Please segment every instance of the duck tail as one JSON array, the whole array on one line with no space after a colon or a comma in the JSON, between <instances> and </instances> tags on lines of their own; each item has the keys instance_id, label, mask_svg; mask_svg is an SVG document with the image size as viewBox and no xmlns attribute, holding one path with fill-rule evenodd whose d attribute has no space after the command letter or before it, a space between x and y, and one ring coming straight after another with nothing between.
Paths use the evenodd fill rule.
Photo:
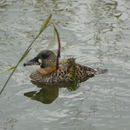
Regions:
<instances>
[{"instance_id":1,"label":"duck tail","mask_svg":"<svg viewBox=\"0 0 130 130\"><path fill-rule=\"evenodd\" d=\"M95 75L96 73L96 75L101 74L107 73L108 71L108 69L103 69L97 68L95 69L96 71Z\"/></svg>"}]
</instances>

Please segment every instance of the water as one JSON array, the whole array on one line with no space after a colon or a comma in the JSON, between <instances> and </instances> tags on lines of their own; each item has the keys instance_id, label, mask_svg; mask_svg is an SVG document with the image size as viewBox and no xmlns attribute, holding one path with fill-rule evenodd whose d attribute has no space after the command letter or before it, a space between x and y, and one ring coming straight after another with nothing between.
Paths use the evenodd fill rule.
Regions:
<instances>
[{"instance_id":1,"label":"water","mask_svg":"<svg viewBox=\"0 0 130 130\"><path fill-rule=\"evenodd\" d=\"M128 0L84 0L40 0L0 0L0 68L3 69L15 64L18 59L28 45L37 33L41 23L51 12L53 16L53 21L56 25L60 34L62 45L62 58L67 57L73 57L77 58L77 62L95 68L99 67L102 68L106 68L110 71L106 74L97 76L81 84L79 88L75 91L69 91L65 88L59 89L55 89L56 94L52 93L53 101L49 104L45 104L35 100L32 100L24 95L24 93L40 90L30 82L28 76L36 67L24 68L21 64L17 70L0 98L0 130L26 130L30 129L35 130L82 130L130 130L130 85L129 86L130 78L130 43L129 45L130 37L130 1ZM49 27L44 34L40 36L26 60L34 57L40 50L52 48L54 50L57 48L53 41L54 40L52 27ZM2 87L10 72L5 73L0 75L1 80L0 85Z\"/></svg>"}]
</instances>

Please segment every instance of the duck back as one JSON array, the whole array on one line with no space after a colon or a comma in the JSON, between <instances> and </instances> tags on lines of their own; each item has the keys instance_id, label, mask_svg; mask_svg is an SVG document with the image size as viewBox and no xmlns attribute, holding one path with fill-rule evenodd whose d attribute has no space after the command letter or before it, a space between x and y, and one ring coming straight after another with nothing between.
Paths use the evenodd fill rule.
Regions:
<instances>
[{"instance_id":1,"label":"duck back","mask_svg":"<svg viewBox=\"0 0 130 130\"><path fill-rule=\"evenodd\" d=\"M68 82L72 82L73 80L77 80L77 82L81 82L85 81L90 78L94 76L95 75L97 71L89 67L78 64L75 64L75 71L73 72L71 71L71 67L69 71L68 67L69 69L68 64L60 64L58 70L54 70L54 71L50 73L45 75L46 74L43 74L38 71L33 72L30 76L30 77L32 80L33 81L34 81L44 84L62 83Z\"/></svg>"}]
</instances>

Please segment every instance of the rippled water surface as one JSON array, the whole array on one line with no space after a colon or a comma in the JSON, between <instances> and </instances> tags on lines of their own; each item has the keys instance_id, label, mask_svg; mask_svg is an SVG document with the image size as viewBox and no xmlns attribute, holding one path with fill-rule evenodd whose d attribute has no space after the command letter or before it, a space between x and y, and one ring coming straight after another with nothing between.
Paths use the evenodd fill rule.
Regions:
<instances>
[{"instance_id":1,"label":"rippled water surface","mask_svg":"<svg viewBox=\"0 0 130 130\"><path fill-rule=\"evenodd\" d=\"M50 13L54 16L52 20L56 25L60 34L62 45L62 58L67 57L73 57L77 58L77 62L95 68L99 67L102 68L106 68L110 71L107 74L95 76L94 78L88 80L87 82L81 83L79 88L74 91L69 91L65 88L60 89L56 88L50 92L50 89L44 90L40 90L30 82L28 75L36 68L34 67L24 68L21 63L0 98L0 130L77 130L130 130L130 51L130 0L0 0L0 68L1 70L15 64L25 49L37 33L42 22ZM52 50L56 50L56 46L54 44L53 31L52 27L49 27L44 34L41 35L34 46L26 59L27 60L33 57L41 50L51 48ZM0 74L0 89L11 72ZM28 98L33 92L41 95L40 99L43 103L36 100L32 100ZM47 97L49 91L51 98ZM44 95L44 91L46 92L46 96Z\"/></svg>"}]
</instances>

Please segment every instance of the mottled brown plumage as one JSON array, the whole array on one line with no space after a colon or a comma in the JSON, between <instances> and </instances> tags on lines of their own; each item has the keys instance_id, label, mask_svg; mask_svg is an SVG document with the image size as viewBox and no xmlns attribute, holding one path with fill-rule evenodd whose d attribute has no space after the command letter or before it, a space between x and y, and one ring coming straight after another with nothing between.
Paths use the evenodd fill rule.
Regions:
<instances>
[{"instance_id":1,"label":"mottled brown plumage","mask_svg":"<svg viewBox=\"0 0 130 130\"><path fill-rule=\"evenodd\" d=\"M52 72L45 75L46 74L41 73L38 71L33 72L30 76L30 78L34 81L39 82L45 84L60 83L71 82L73 81L73 77L71 75L69 71L68 73L68 65L66 64L60 64L59 67L59 69L57 70L52 71ZM88 67L77 64L76 63L76 68L75 73L76 79L78 82L82 82L94 76L96 72L95 70Z\"/></svg>"},{"instance_id":2,"label":"mottled brown plumage","mask_svg":"<svg viewBox=\"0 0 130 130\"><path fill-rule=\"evenodd\" d=\"M67 62L61 62L59 65L59 67L56 71L56 57L54 53L48 50L47 50L39 53L35 58L24 64L24 66L34 64L38 64L42 67L39 69L38 69L30 75L31 80L37 82L38 82L42 84L54 84L61 83L76 82L76 83L85 81L94 76L98 71L89 67L85 66L75 63L75 59L74 58L70 58L65 61ZM106 71L102 71L99 73L103 73Z\"/></svg>"}]
</instances>

